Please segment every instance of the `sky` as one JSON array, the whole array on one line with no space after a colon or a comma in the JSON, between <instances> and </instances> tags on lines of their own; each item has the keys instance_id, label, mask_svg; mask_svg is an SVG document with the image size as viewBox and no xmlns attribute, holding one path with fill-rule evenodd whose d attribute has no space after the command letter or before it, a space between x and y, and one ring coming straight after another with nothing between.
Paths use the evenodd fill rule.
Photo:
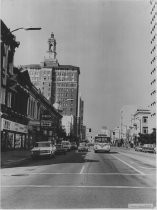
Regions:
<instances>
[{"instance_id":1,"label":"sky","mask_svg":"<svg viewBox=\"0 0 157 210\"><path fill-rule=\"evenodd\" d=\"M1 0L1 18L10 30L13 30L20 27L42 27L41 31L28 31L20 30L15 32L16 40L20 42L20 46L16 49L14 65L37 64L43 61L45 55L48 48L47 41L53 31L57 42L57 58L60 64L65 65L72 65L80 67L80 85L79 90L84 101L84 125L98 131L102 126L106 126L111 129L119 125L120 119L120 111L124 105L136 105L142 107L147 107L150 99L150 53L151 49L150 42L150 6L148 0L55 0Z\"/></svg>"}]
</instances>

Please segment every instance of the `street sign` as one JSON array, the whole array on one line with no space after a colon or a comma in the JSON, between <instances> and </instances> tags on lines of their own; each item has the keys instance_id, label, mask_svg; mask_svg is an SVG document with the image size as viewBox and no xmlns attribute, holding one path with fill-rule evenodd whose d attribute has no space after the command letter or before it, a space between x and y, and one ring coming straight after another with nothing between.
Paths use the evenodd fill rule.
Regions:
<instances>
[{"instance_id":1,"label":"street sign","mask_svg":"<svg viewBox=\"0 0 157 210\"><path fill-rule=\"evenodd\" d=\"M44 127L51 127L52 125L52 121L44 120L41 121L41 126Z\"/></svg>"}]
</instances>

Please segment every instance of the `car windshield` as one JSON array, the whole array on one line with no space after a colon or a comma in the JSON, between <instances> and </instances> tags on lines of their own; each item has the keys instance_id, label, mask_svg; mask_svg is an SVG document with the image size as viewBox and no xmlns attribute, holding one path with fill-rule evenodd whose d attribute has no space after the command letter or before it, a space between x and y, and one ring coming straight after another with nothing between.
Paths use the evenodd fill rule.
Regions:
<instances>
[{"instance_id":1,"label":"car windshield","mask_svg":"<svg viewBox=\"0 0 157 210\"><path fill-rule=\"evenodd\" d=\"M35 147L50 147L51 144L47 142L38 142L40 143L36 143Z\"/></svg>"},{"instance_id":2,"label":"car windshield","mask_svg":"<svg viewBox=\"0 0 157 210\"><path fill-rule=\"evenodd\" d=\"M69 145L69 142L62 142L63 145Z\"/></svg>"},{"instance_id":3,"label":"car windshield","mask_svg":"<svg viewBox=\"0 0 157 210\"><path fill-rule=\"evenodd\" d=\"M95 143L109 143L108 138L106 137L95 137Z\"/></svg>"}]
</instances>

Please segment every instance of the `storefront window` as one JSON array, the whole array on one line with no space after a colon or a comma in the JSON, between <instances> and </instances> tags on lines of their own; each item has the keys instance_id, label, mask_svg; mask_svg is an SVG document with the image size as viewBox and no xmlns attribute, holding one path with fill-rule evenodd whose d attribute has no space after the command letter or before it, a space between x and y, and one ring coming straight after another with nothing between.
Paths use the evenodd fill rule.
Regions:
<instances>
[{"instance_id":1,"label":"storefront window","mask_svg":"<svg viewBox=\"0 0 157 210\"><path fill-rule=\"evenodd\" d=\"M15 149L20 148L21 148L21 135L20 134L16 134L15 137Z\"/></svg>"},{"instance_id":2,"label":"storefront window","mask_svg":"<svg viewBox=\"0 0 157 210\"><path fill-rule=\"evenodd\" d=\"M9 132L7 136L7 145L8 149L14 149L14 133Z\"/></svg>"}]
</instances>

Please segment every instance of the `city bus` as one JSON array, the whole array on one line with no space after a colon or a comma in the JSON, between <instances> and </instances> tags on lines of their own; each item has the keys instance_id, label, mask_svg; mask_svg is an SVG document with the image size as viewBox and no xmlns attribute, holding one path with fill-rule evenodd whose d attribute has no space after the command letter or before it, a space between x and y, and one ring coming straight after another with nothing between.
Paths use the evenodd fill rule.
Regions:
<instances>
[{"instance_id":1,"label":"city bus","mask_svg":"<svg viewBox=\"0 0 157 210\"><path fill-rule=\"evenodd\" d=\"M110 152L110 137L107 137L109 136L99 134L98 136L95 136L94 143L94 151L95 153L100 152Z\"/></svg>"}]
</instances>

